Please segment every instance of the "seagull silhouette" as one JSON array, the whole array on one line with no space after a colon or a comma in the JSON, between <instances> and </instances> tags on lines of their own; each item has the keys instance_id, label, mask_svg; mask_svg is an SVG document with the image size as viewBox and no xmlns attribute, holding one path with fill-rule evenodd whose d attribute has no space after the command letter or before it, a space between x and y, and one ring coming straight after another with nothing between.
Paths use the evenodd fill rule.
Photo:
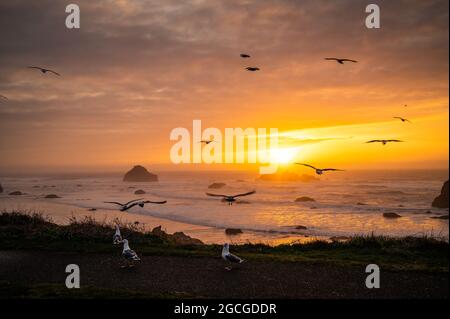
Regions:
<instances>
[{"instance_id":1,"label":"seagull silhouette","mask_svg":"<svg viewBox=\"0 0 450 319\"><path fill-rule=\"evenodd\" d=\"M247 196L256 193L256 191L252 191L246 193L234 195L226 195L218 194L206 193L207 196L216 197L221 197L226 201L227 201L230 206L232 205L232 203L236 201L235 197Z\"/></svg>"},{"instance_id":2,"label":"seagull silhouette","mask_svg":"<svg viewBox=\"0 0 450 319\"><path fill-rule=\"evenodd\" d=\"M54 75L60 76L60 74L50 69L43 68L35 66L28 66L28 68L40 70L44 74L48 72L51 73L56 74Z\"/></svg>"},{"instance_id":3,"label":"seagull silhouette","mask_svg":"<svg viewBox=\"0 0 450 319\"><path fill-rule=\"evenodd\" d=\"M246 70L251 72L260 71L260 68L256 67L247 67Z\"/></svg>"},{"instance_id":4,"label":"seagull silhouette","mask_svg":"<svg viewBox=\"0 0 450 319\"><path fill-rule=\"evenodd\" d=\"M229 244L227 243L225 243L222 250L222 254L221 254L223 259L231 264L236 263L240 263L244 262L244 260L237 256L230 253L229 250ZM230 266L231 267L226 267L225 269L229 271L233 268Z\"/></svg>"},{"instance_id":5,"label":"seagull silhouette","mask_svg":"<svg viewBox=\"0 0 450 319\"><path fill-rule=\"evenodd\" d=\"M330 60L335 61L340 64L344 64L344 62L349 62L358 63L358 61L349 59L341 58L325 58L325 60Z\"/></svg>"},{"instance_id":6,"label":"seagull silhouette","mask_svg":"<svg viewBox=\"0 0 450 319\"><path fill-rule=\"evenodd\" d=\"M198 143L203 143L207 145L215 141L211 140L202 140Z\"/></svg>"},{"instance_id":7,"label":"seagull silhouette","mask_svg":"<svg viewBox=\"0 0 450 319\"><path fill-rule=\"evenodd\" d=\"M295 164L304 166L309 167L315 170L316 172L316 174L321 175L325 172L328 171L343 171L343 170L331 168L325 168L323 169L317 168L311 165L302 163L295 163Z\"/></svg>"},{"instance_id":8,"label":"seagull silhouette","mask_svg":"<svg viewBox=\"0 0 450 319\"><path fill-rule=\"evenodd\" d=\"M251 56L249 54L241 53L240 56L242 58L250 58Z\"/></svg>"},{"instance_id":9,"label":"seagull silhouette","mask_svg":"<svg viewBox=\"0 0 450 319\"><path fill-rule=\"evenodd\" d=\"M402 142L404 141L393 139L389 140L372 140L365 143L382 143L384 145L388 144L386 143L395 142Z\"/></svg>"},{"instance_id":10,"label":"seagull silhouette","mask_svg":"<svg viewBox=\"0 0 450 319\"><path fill-rule=\"evenodd\" d=\"M412 122L407 119L400 117L393 117L393 118L401 120L403 122L407 122L411 123Z\"/></svg>"},{"instance_id":11,"label":"seagull silhouette","mask_svg":"<svg viewBox=\"0 0 450 319\"><path fill-rule=\"evenodd\" d=\"M123 204L124 203L116 202L103 202L106 203L115 204L119 206L121 206L120 211L124 211L128 210L133 207L137 205L141 206L139 207L144 207L146 203L159 204L164 204L168 201L152 201L140 199L136 199Z\"/></svg>"}]
</instances>

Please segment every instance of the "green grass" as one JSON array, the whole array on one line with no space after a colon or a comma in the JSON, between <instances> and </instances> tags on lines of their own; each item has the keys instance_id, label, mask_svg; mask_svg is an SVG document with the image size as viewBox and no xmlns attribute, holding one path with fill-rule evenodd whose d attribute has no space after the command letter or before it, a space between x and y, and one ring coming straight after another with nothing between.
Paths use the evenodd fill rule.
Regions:
<instances>
[{"instance_id":1,"label":"green grass","mask_svg":"<svg viewBox=\"0 0 450 319\"><path fill-rule=\"evenodd\" d=\"M111 289L88 286L84 286L78 289L67 289L64 284L37 284L31 285L28 283L12 283L4 281L0 281L0 299L58 299L168 299L191 298L200 297L181 292L152 293L148 293L144 291L138 291L130 289Z\"/></svg>"},{"instance_id":2,"label":"green grass","mask_svg":"<svg viewBox=\"0 0 450 319\"><path fill-rule=\"evenodd\" d=\"M448 272L449 260L449 243L441 239L425 236L396 238L371 235L373 236L358 236L344 242L337 242L315 241L306 243L288 244L273 247L263 244L249 244L233 246L233 252L248 260L267 260L283 262L331 263L344 266L357 266L375 263L386 269L405 271ZM112 236L114 232L114 225L103 222L99 222L89 217L79 220L72 218L69 225L57 225L41 214L17 212L1 212L0 217L0 249L22 249L64 251L102 253L112 253L116 251L112 244ZM162 232L154 233L145 231L141 224L120 224L123 236L129 239L134 249L138 251L140 255L151 255L193 257L216 257L220 255L221 245L177 245L172 236Z\"/></svg>"}]
</instances>

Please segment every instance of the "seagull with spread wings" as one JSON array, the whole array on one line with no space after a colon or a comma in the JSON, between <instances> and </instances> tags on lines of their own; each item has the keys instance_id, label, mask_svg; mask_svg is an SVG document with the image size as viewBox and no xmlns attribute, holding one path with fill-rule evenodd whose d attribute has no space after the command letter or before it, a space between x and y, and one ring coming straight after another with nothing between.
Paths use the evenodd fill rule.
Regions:
<instances>
[{"instance_id":1,"label":"seagull with spread wings","mask_svg":"<svg viewBox=\"0 0 450 319\"><path fill-rule=\"evenodd\" d=\"M60 74L50 69L42 68L43 67L32 66L28 66L28 68L40 70L43 74L46 74L47 72L52 73L58 76L60 76Z\"/></svg>"},{"instance_id":2,"label":"seagull with spread wings","mask_svg":"<svg viewBox=\"0 0 450 319\"><path fill-rule=\"evenodd\" d=\"M116 202L103 202L106 203L115 204L119 206L121 206L120 211L126 211L135 206L138 205L141 207L142 207L146 206L144 205L149 203L154 204L164 204L168 202L166 201L152 201L140 199L136 199L123 204L124 203Z\"/></svg>"},{"instance_id":3,"label":"seagull with spread wings","mask_svg":"<svg viewBox=\"0 0 450 319\"><path fill-rule=\"evenodd\" d=\"M199 141L199 143L206 144L207 145L215 141L213 140L203 140Z\"/></svg>"},{"instance_id":4,"label":"seagull with spread wings","mask_svg":"<svg viewBox=\"0 0 450 319\"><path fill-rule=\"evenodd\" d=\"M358 63L358 61L350 59L342 58L325 58L325 60L328 60L335 61L340 64L344 64L344 62L347 62Z\"/></svg>"},{"instance_id":5,"label":"seagull with spread wings","mask_svg":"<svg viewBox=\"0 0 450 319\"><path fill-rule=\"evenodd\" d=\"M300 165L308 167L314 169L317 175L322 175L324 172L329 171L342 171L344 170L331 168L326 168L320 169L322 168L317 168L311 165L302 163L295 163L296 165Z\"/></svg>"},{"instance_id":6,"label":"seagull with spread wings","mask_svg":"<svg viewBox=\"0 0 450 319\"><path fill-rule=\"evenodd\" d=\"M235 263L239 264L243 262L244 262L244 260L237 256L230 253L229 250L229 244L227 243L225 243L222 250L222 257L223 259L231 264ZM231 267L232 266L224 268L227 269L229 271L233 268Z\"/></svg>"},{"instance_id":7,"label":"seagull with spread wings","mask_svg":"<svg viewBox=\"0 0 450 319\"><path fill-rule=\"evenodd\" d=\"M372 140L365 143L383 143L381 144L386 145L388 143L395 142L393 143L398 142L403 142L403 141L395 139L392 139L388 140Z\"/></svg>"},{"instance_id":8,"label":"seagull with spread wings","mask_svg":"<svg viewBox=\"0 0 450 319\"><path fill-rule=\"evenodd\" d=\"M234 195L226 195L218 194L206 193L207 196L216 197L222 197L224 201L229 202L227 203L231 206L233 202L237 201L236 200L236 197L239 197L251 195L257 192L255 190L246 193Z\"/></svg>"},{"instance_id":9,"label":"seagull with spread wings","mask_svg":"<svg viewBox=\"0 0 450 319\"><path fill-rule=\"evenodd\" d=\"M393 117L393 118L401 120L403 122L407 122L411 123L412 122L408 120L408 119L400 117Z\"/></svg>"}]
</instances>

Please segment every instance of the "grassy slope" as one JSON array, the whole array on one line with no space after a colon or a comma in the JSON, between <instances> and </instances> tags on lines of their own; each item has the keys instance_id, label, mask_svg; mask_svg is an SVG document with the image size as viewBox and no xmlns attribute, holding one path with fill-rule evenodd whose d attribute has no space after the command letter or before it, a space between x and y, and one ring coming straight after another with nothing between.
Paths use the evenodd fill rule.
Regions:
<instances>
[{"instance_id":1,"label":"grassy slope","mask_svg":"<svg viewBox=\"0 0 450 319\"><path fill-rule=\"evenodd\" d=\"M366 265L375 261L380 266L386 269L399 270L407 270L431 272L448 272L449 258L449 244L437 239L425 237L417 237L394 238L375 236L355 237L346 242L328 242L318 241L304 244L284 245L273 247L261 244L246 244L233 247L233 252L248 260L267 259L284 262L331 263L344 266L361 265ZM14 212L10 213L2 212L0 216L0 249L22 249L68 251L98 253L114 253L116 248L112 246L113 225L97 222L89 218L80 221L73 219L69 225L63 226L55 224L41 215ZM133 248L143 255L164 255L194 257L218 257L222 246L214 245L177 245L171 235L147 232L143 232L139 224L121 225L122 234L132 242Z\"/></svg>"}]
</instances>

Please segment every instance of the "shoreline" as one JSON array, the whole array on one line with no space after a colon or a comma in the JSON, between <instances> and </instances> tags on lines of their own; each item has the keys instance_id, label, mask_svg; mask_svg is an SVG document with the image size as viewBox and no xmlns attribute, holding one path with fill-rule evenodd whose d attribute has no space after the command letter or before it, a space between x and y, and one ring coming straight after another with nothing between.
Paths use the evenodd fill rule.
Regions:
<instances>
[{"instance_id":1,"label":"shoreline","mask_svg":"<svg viewBox=\"0 0 450 319\"><path fill-rule=\"evenodd\" d=\"M321 236L310 236L291 234L287 233L285 234L269 232L260 232L247 230L243 230L243 234L231 235L225 235L225 228L221 228L191 224L142 214L138 214L130 212L121 212L117 210L101 209L93 211L73 205L53 202L41 199L37 200L21 198L19 203L14 203L15 198L0 198L0 211L12 211L10 210L37 212L49 217L55 223L61 225L65 225L69 224L70 218L74 217L79 220L85 217L91 217L98 221L112 222L116 218L125 223L133 223L138 222L146 231L150 231L154 228L160 226L162 230L168 233L182 232L189 236L200 240L206 244L222 244L226 242L233 244L244 244L248 243L259 244L264 244L272 246L294 243L303 243L318 240L329 240L329 237Z\"/></svg>"}]
</instances>

